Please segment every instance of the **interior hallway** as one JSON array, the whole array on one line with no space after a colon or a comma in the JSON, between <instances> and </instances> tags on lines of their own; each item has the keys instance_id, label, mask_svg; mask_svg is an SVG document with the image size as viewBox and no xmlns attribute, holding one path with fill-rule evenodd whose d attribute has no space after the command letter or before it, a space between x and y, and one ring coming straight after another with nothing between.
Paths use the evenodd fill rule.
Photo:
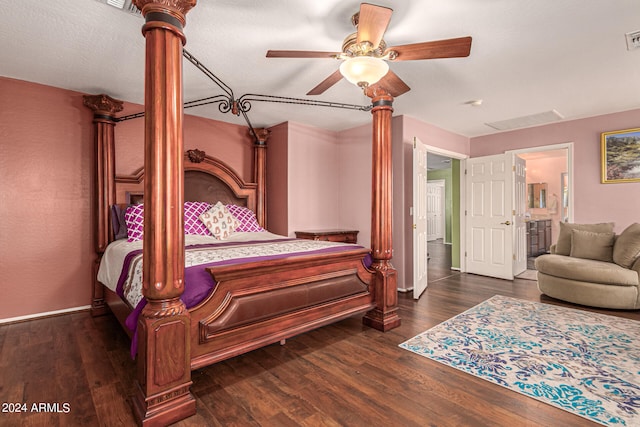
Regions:
<instances>
[{"instance_id":1,"label":"interior hallway","mask_svg":"<svg viewBox=\"0 0 640 427\"><path fill-rule=\"evenodd\" d=\"M429 285L430 284L438 280L462 274L459 271L451 270L452 261L451 252L452 245L448 244L444 244L442 238L428 242L428 249L429 257L427 272Z\"/></svg>"}]
</instances>

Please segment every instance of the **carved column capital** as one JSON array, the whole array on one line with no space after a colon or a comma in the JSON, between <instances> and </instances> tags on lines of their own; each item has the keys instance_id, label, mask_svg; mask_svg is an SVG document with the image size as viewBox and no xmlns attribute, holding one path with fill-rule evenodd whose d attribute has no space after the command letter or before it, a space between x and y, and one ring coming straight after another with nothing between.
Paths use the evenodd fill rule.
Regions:
<instances>
[{"instance_id":1,"label":"carved column capital","mask_svg":"<svg viewBox=\"0 0 640 427\"><path fill-rule=\"evenodd\" d=\"M380 84L382 83L376 83L376 84L369 86L364 89L364 92L367 97L371 98L373 103L375 104L376 98L383 98L393 102L393 98L390 93L385 87Z\"/></svg>"},{"instance_id":2,"label":"carved column capital","mask_svg":"<svg viewBox=\"0 0 640 427\"><path fill-rule=\"evenodd\" d=\"M188 11L195 7L197 0L133 0L133 2L146 18L147 13L152 12L170 13L181 21L181 25L184 26L186 22L185 18Z\"/></svg>"},{"instance_id":3,"label":"carved column capital","mask_svg":"<svg viewBox=\"0 0 640 427\"><path fill-rule=\"evenodd\" d=\"M101 94L97 95L83 95L83 104L94 112L94 114L103 115L111 117L114 117L116 113L123 110L123 101L117 100L105 94Z\"/></svg>"},{"instance_id":4,"label":"carved column capital","mask_svg":"<svg viewBox=\"0 0 640 427\"><path fill-rule=\"evenodd\" d=\"M255 134L258 138L255 142L256 145L266 145L266 143L270 135L270 131L268 129L264 128L259 128L261 129L254 129Z\"/></svg>"},{"instance_id":5,"label":"carved column capital","mask_svg":"<svg viewBox=\"0 0 640 427\"><path fill-rule=\"evenodd\" d=\"M134 4L141 10L146 22L141 31L145 36L149 31L156 30L161 30L170 31L180 39L182 45L186 45L186 38L184 34L183 29L186 23L186 13L195 6L197 0L134 0Z\"/></svg>"}]
</instances>

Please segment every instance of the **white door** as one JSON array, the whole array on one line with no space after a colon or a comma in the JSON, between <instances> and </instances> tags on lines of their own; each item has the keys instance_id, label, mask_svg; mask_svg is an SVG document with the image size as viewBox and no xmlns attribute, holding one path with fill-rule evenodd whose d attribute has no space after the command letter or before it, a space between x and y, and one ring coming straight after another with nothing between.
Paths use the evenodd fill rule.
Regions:
<instances>
[{"instance_id":1,"label":"white door","mask_svg":"<svg viewBox=\"0 0 640 427\"><path fill-rule=\"evenodd\" d=\"M467 272L494 277L513 280L513 226L512 203L512 155L503 154L484 157L467 159L466 186L467 191L466 202L466 262Z\"/></svg>"},{"instance_id":2,"label":"white door","mask_svg":"<svg viewBox=\"0 0 640 427\"><path fill-rule=\"evenodd\" d=\"M428 258L427 237L427 147L420 141L414 137L413 160L413 208L412 212L413 216L413 293L414 299L418 299L427 287L427 262Z\"/></svg>"},{"instance_id":3,"label":"white door","mask_svg":"<svg viewBox=\"0 0 640 427\"><path fill-rule=\"evenodd\" d=\"M435 180L427 182L427 214L428 240L444 239L444 225L445 215L444 213L445 203L444 199L445 195L445 180Z\"/></svg>"},{"instance_id":4,"label":"white door","mask_svg":"<svg viewBox=\"0 0 640 427\"><path fill-rule=\"evenodd\" d=\"M527 269L526 227L525 221L526 205L526 161L518 156L513 154L513 206L514 239L513 248L514 252L513 263L513 276L518 275Z\"/></svg>"}]
</instances>

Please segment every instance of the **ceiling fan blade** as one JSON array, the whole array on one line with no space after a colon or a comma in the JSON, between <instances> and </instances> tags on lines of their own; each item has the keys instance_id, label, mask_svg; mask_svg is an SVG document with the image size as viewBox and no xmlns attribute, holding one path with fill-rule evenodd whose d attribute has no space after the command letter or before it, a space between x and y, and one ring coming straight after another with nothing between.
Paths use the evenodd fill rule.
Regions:
<instances>
[{"instance_id":1,"label":"ceiling fan blade","mask_svg":"<svg viewBox=\"0 0 640 427\"><path fill-rule=\"evenodd\" d=\"M375 49L377 48L389 24L393 10L389 8L379 6L366 3L362 3L360 9L357 27L357 42L370 41Z\"/></svg>"},{"instance_id":2,"label":"ceiling fan blade","mask_svg":"<svg viewBox=\"0 0 640 427\"><path fill-rule=\"evenodd\" d=\"M472 38L469 36L465 37L418 43L392 47L388 49L397 52L397 57L392 61L400 61L428 59L462 57L469 56L470 52Z\"/></svg>"},{"instance_id":3,"label":"ceiling fan blade","mask_svg":"<svg viewBox=\"0 0 640 427\"><path fill-rule=\"evenodd\" d=\"M379 82L374 85L379 85L387 90L392 97L397 97L409 91L410 87L403 81L392 71L390 70Z\"/></svg>"},{"instance_id":4,"label":"ceiling fan blade","mask_svg":"<svg viewBox=\"0 0 640 427\"><path fill-rule=\"evenodd\" d=\"M335 58L340 55L340 52L333 52L311 51L282 50L268 50L266 56L266 57L277 58Z\"/></svg>"},{"instance_id":5,"label":"ceiling fan blade","mask_svg":"<svg viewBox=\"0 0 640 427\"><path fill-rule=\"evenodd\" d=\"M311 90L306 95L318 95L323 93L332 86L342 79L343 77L339 69L332 74Z\"/></svg>"}]
</instances>

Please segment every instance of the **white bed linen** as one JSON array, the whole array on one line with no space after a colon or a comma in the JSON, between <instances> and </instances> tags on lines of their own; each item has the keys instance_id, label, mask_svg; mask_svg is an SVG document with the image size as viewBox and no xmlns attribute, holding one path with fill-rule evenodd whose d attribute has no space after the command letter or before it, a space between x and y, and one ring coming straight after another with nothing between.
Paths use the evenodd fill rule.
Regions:
<instances>
[{"instance_id":1,"label":"white bed linen","mask_svg":"<svg viewBox=\"0 0 640 427\"><path fill-rule=\"evenodd\" d=\"M117 283L120 277L124 260L127 254L132 251L142 249L143 241L127 242L127 239L120 239L109 244L106 249L102 257L97 276L98 281L113 291L116 292ZM185 235L185 246L201 244L206 244L226 242L237 242L257 240L265 240L288 239L288 237L271 233L266 232L238 232L234 233L226 240L222 241L210 236L194 235Z\"/></svg>"}]
</instances>

